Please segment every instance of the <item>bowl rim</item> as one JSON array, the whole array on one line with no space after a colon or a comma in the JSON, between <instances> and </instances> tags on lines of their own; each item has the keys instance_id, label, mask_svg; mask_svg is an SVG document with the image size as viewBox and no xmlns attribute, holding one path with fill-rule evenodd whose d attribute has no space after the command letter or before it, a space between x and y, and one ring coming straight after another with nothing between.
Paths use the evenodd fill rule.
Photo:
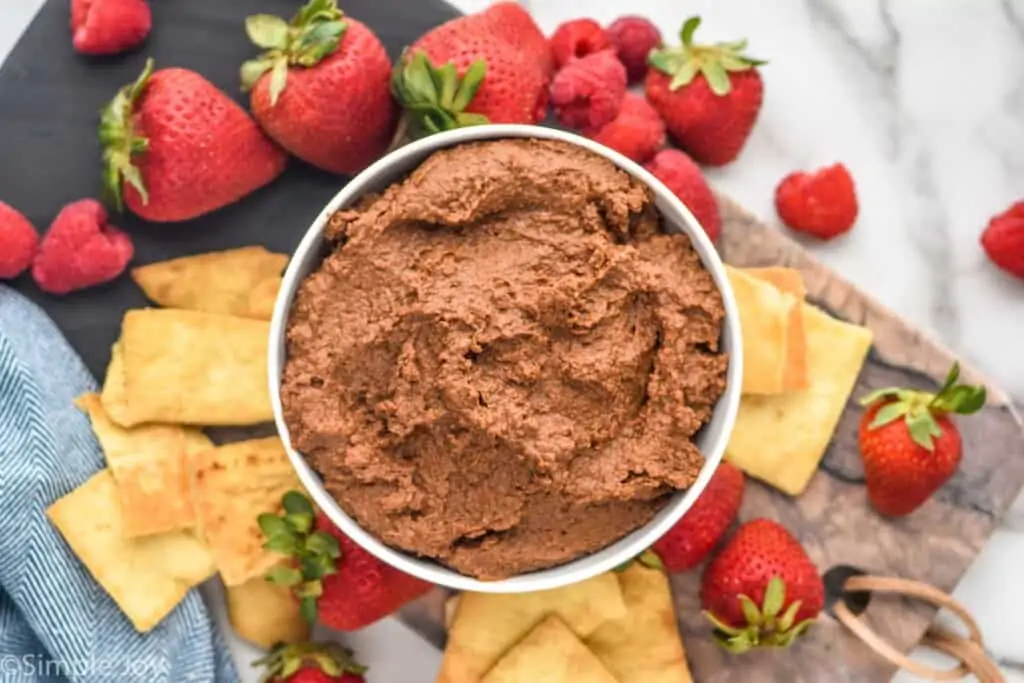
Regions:
<instances>
[{"instance_id":1,"label":"bowl rim","mask_svg":"<svg viewBox=\"0 0 1024 683\"><path fill-rule=\"evenodd\" d=\"M383 562L427 582L455 590L494 593L513 593L552 589L580 582L616 568L649 547L681 518L701 494L722 459L737 416L741 391L743 354L738 309L723 262L691 211L663 184L639 164L601 144L575 134L550 127L512 124L489 124L443 132L411 142L388 153L350 180L324 207L306 231L288 263L275 304L269 333L268 380L275 426L298 477L314 502L345 535ZM387 545L349 516L326 490L318 476L291 443L283 412L280 389L286 353L285 337L292 301L306 273L306 264L312 252L319 249L324 228L334 212L363 196L371 186L394 183L407 175L430 153L470 142L511 138L526 138L556 140L573 144L598 154L650 187L658 204L669 206L682 220L671 223L689 237L705 268L710 272L723 299L726 314L723 323L723 345L730 354L725 389L714 409L714 419L721 419L716 438L702 451L705 461L693 486L676 494L649 523L599 550L556 566L493 581L480 580ZM409 159L420 159L410 166Z\"/></svg>"}]
</instances>

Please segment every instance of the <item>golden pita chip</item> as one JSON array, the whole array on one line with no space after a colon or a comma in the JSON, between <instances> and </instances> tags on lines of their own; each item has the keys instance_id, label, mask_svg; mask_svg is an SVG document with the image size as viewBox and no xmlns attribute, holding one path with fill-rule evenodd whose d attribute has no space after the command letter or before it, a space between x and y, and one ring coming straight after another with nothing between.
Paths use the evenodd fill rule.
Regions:
<instances>
[{"instance_id":1,"label":"golden pita chip","mask_svg":"<svg viewBox=\"0 0 1024 683\"><path fill-rule=\"evenodd\" d=\"M111 358L103 385L101 397L102 405L109 418L119 425L125 425L129 416L128 410L124 371L123 347L119 339L111 348Z\"/></svg>"},{"instance_id":2,"label":"golden pita chip","mask_svg":"<svg viewBox=\"0 0 1024 683\"><path fill-rule=\"evenodd\" d=\"M586 637L606 621L622 617L626 610L617 579L611 574L603 574L583 582L552 590L515 594L489 594L469 592L461 594L457 611L451 626L438 683L477 683L482 675L492 667L499 657L548 615L557 614L578 637Z\"/></svg>"},{"instance_id":3,"label":"golden pita chip","mask_svg":"<svg viewBox=\"0 0 1024 683\"><path fill-rule=\"evenodd\" d=\"M261 513L280 513L282 496L290 490L303 490L278 436L224 445L198 454L192 461L195 502L201 530L210 548L225 585L236 586L263 575L268 569L282 560L281 555L263 548L264 539L256 519Z\"/></svg>"},{"instance_id":4,"label":"golden pita chip","mask_svg":"<svg viewBox=\"0 0 1024 683\"><path fill-rule=\"evenodd\" d=\"M869 329L835 319L811 305L804 304L804 322L806 331L809 383L808 390L770 396L743 396L725 457L749 474L794 497L804 491L825 453L871 346L872 335Z\"/></svg>"},{"instance_id":5,"label":"golden pita chip","mask_svg":"<svg viewBox=\"0 0 1024 683\"><path fill-rule=\"evenodd\" d=\"M807 374L806 345L806 334L804 329L802 305L794 305L790 312L787 335L786 364L783 370L782 384L784 391L805 390L809 385ZM782 292L793 295L798 302L803 302L806 296L806 290L801 273L796 269L780 267L744 269L746 273L771 284Z\"/></svg>"},{"instance_id":6,"label":"golden pita chip","mask_svg":"<svg viewBox=\"0 0 1024 683\"><path fill-rule=\"evenodd\" d=\"M190 493L186 466L185 435L182 427L175 425L145 425L128 429L119 426L108 417L97 394L89 393L76 398L76 405L89 415L93 430L104 453L107 464L115 480L122 509L124 533L129 537L143 536L194 527L196 519Z\"/></svg>"},{"instance_id":7,"label":"golden pita chip","mask_svg":"<svg viewBox=\"0 0 1024 683\"><path fill-rule=\"evenodd\" d=\"M195 255L147 265L132 269L131 276L150 300L164 307L243 316L249 311L250 292L267 279L280 275L287 263L288 257L282 254L271 253L260 245L236 249Z\"/></svg>"},{"instance_id":8,"label":"golden pita chip","mask_svg":"<svg viewBox=\"0 0 1024 683\"><path fill-rule=\"evenodd\" d=\"M283 279L279 275L261 282L255 286L249 294L239 314L245 317L271 321L277 297Z\"/></svg>"},{"instance_id":9,"label":"golden pita chip","mask_svg":"<svg viewBox=\"0 0 1024 683\"><path fill-rule=\"evenodd\" d=\"M633 562L627 569L617 574L627 611L623 618L606 622L587 638L585 643L615 677L618 683L692 683L682 640L679 633L669 581L664 572Z\"/></svg>"},{"instance_id":10,"label":"golden pita chip","mask_svg":"<svg viewBox=\"0 0 1024 683\"><path fill-rule=\"evenodd\" d=\"M215 444L210 440L208 436L199 429L191 428L183 428L186 455L190 458L206 450L215 448Z\"/></svg>"},{"instance_id":11,"label":"golden pita chip","mask_svg":"<svg viewBox=\"0 0 1024 683\"><path fill-rule=\"evenodd\" d=\"M125 411L112 414L108 403L118 398L116 389L110 398L104 389L104 405L113 418L126 427L153 422L198 425L248 425L270 421L272 417L266 367L269 327L267 322L209 313L171 309L130 310L125 315L120 345L123 356L124 394Z\"/></svg>"},{"instance_id":12,"label":"golden pita chip","mask_svg":"<svg viewBox=\"0 0 1024 683\"><path fill-rule=\"evenodd\" d=\"M601 662L557 616L551 614L502 657L482 679L481 683L619 683Z\"/></svg>"},{"instance_id":13,"label":"golden pita chip","mask_svg":"<svg viewBox=\"0 0 1024 683\"><path fill-rule=\"evenodd\" d=\"M787 362L787 341L791 311L798 303L795 297L780 291L772 285L735 268L727 267L727 271L736 300L739 313L743 346L743 372L742 393L747 394L776 394L784 391L783 375Z\"/></svg>"},{"instance_id":14,"label":"golden pita chip","mask_svg":"<svg viewBox=\"0 0 1024 683\"><path fill-rule=\"evenodd\" d=\"M288 588L271 583L261 577L256 577L240 585L227 587L227 601L230 621L234 630L239 637L262 648L269 649L279 642L294 643L307 641L310 633L310 625L301 617L298 604Z\"/></svg>"},{"instance_id":15,"label":"golden pita chip","mask_svg":"<svg viewBox=\"0 0 1024 683\"><path fill-rule=\"evenodd\" d=\"M192 533L183 531L132 539L126 537L114 478L109 470L104 469L73 491L57 501L47 511L48 517L102 588L111 596L139 632L145 632L157 625L185 596L189 589L211 577L215 570L208 550Z\"/></svg>"}]
</instances>

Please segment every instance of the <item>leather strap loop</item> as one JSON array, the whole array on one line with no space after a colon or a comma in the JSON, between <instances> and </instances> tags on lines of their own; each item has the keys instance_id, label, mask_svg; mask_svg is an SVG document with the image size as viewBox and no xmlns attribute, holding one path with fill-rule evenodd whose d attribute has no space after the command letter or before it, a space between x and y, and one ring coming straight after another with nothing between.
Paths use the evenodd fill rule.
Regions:
<instances>
[{"instance_id":1,"label":"leather strap loop","mask_svg":"<svg viewBox=\"0 0 1024 683\"><path fill-rule=\"evenodd\" d=\"M839 601L834 608L835 617L873 651L893 664L929 681L943 681L960 680L970 674L975 675L980 683L1006 683L997 665L986 653L980 628L966 609L947 594L928 584L904 579L869 576L852 576L844 584L844 593L872 592L888 594L921 600L949 610L960 618L967 628L968 637L934 626L925 635L922 644L956 658L961 663L950 669L942 670L914 661L882 638L864 622L852 613L843 601Z\"/></svg>"}]
</instances>

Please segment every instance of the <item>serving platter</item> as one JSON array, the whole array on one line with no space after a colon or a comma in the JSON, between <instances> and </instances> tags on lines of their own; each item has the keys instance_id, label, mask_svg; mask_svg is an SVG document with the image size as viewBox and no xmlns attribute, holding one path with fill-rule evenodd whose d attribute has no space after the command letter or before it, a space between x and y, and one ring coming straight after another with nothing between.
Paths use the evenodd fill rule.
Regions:
<instances>
[{"instance_id":1,"label":"serving platter","mask_svg":"<svg viewBox=\"0 0 1024 683\"><path fill-rule=\"evenodd\" d=\"M161 66L192 67L244 103L238 88L238 66L253 53L242 29L242 17L259 12L291 14L295 0L153 0L155 32L142 50L114 59L86 60L73 53L68 37L66 0L49 0L0 72L0 195L18 206L42 229L66 202L99 194L97 112L120 86L134 79L149 55ZM822 571L849 565L873 574L916 579L950 592L966 571L1024 483L1024 436L1020 419L1005 393L989 382L990 404L978 415L962 422L965 456L960 472L923 508L901 521L880 518L867 504L855 437L860 408L850 402L820 469L803 496L793 499L751 481L740 517L772 516L794 531ZM829 270L802 247L722 196L723 234L719 247L725 261L737 266L788 265L803 272L809 300L841 318L872 328L875 341L852 396L893 384L935 389L954 356ZM205 251L256 244L289 254L318 212L345 181L294 161L281 180L231 207L189 223L163 226L148 225L127 214L113 221L132 234L139 264ZM894 671L828 616L790 651L752 653L737 661L712 644L697 602L698 574L692 573L673 577L678 616L695 679L707 683L780 680L796 682L888 680ZM140 291L127 278L64 298L47 297L25 278L14 287L37 302L54 319L96 377L102 377L125 309L146 305ZM393 58L419 34L457 13L439 0L345 0L344 9L379 33ZM869 624L898 648L908 649L918 642L935 616L933 607L875 597L864 612ZM444 646L443 591L437 590L401 613L403 619L439 647ZM985 381L966 367L967 379Z\"/></svg>"}]
</instances>

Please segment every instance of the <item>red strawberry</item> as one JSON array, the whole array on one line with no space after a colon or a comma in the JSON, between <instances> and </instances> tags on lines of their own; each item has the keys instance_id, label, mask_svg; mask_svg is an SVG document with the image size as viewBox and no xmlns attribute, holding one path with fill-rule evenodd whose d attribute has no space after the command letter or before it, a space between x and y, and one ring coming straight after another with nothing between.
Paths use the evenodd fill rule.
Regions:
<instances>
[{"instance_id":1,"label":"red strawberry","mask_svg":"<svg viewBox=\"0 0 1024 683\"><path fill-rule=\"evenodd\" d=\"M359 21L343 17L334 0L310 0L289 23L273 15L255 15L246 20L246 29L253 42L269 50L242 67L243 89L252 91L251 104L253 115L267 134L295 156L326 171L342 174L355 174L384 154L393 138L398 112L389 90L391 62L382 43L370 29Z\"/></svg>"},{"instance_id":2,"label":"red strawberry","mask_svg":"<svg viewBox=\"0 0 1024 683\"><path fill-rule=\"evenodd\" d=\"M367 668L354 661L352 652L334 643L281 644L274 647L265 657L253 662L253 666L265 668L262 683L364 683Z\"/></svg>"},{"instance_id":3,"label":"red strawberry","mask_svg":"<svg viewBox=\"0 0 1024 683\"><path fill-rule=\"evenodd\" d=\"M144 71L136 82L122 88L102 112L99 137L103 151L105 191L111 204L120 209L125 205L142 218L154 222L168 222L189 220L233 203L275 179L284 169L287 157L259 128L246 112L212 84L194 71L176 68L153 71L153 61L148 59Z\"/></svg>"},{"instance_id":4,"label":"red strawberry","mask_svg":"<svg viewBox=\"0 0 1024 683\"><path fill-rule=\"evenodd\" d=\"M888 388L873 392L861 400L861 405L868 406L860 422L858 437L864 466L868 497L875 509L883 514L895 516L907 515L919 507L955 473L961 460L962 446L959 430L949 417L950 413L971 414L983 408L986 396L985 387L958 384L959 366L954 363L941 389L935 394L896 388Z\"/></svg>"},{"instance_id":5,"label":"red strawberry","mask_svg":"<svg viewBox=\"0 0 1024 683\"><path fill-rule=\"evenodd\" d=\"M626 67L630 84L642 80L647 70L649 52L662 44L661 32L649 19L637 16L623 16L608 26L605 32L610 42L615 49L619 58Z\"/></svg>"},{"instance_id":6,"label":"red strawberry","mask_svg":"<svg viewBox=\"0 0 1024 683\"><path fill-rule=\"evenodd\" d=\"M444 130L485 123L510 123L535 124L545 116L547 97L546 77L531 56L496 33L485 14L457 18L441 25L423 36L407 50L392 75L392 92L405 109L414 135L430 134Z\"/></svg>"},{"instance_id":7,"label":"red strawberry","mask_svg":"<svg viewBox=\"0 0 1024 683\"><path fill-rule=\"evenodd\" d=\"M143 42L151 31L152 19L150 7L145 0L71 0L71 26L74 48L81 53L91 55L107 55L116 54L135 47Z\"/></svg>"},{"instance_id":8,"label":"red strawberry","mask_svg":"<svg viewBox=\"0 0 1024 683\"><path fill-rule=\"evenodd\" d=\"M1018 278L1024 278L1024 201L1013 204L1007 211L992 218L981 237L981 244L989 258L1000 268Z\"/></svg>"},{"instance_id":9,"label":"red strawberry","mask_svg":"<svg viewBox=\"0 0 1024 683\"><path fill-rule=\"evenodd\" d=\"M704 561L721 539L737 515L742 499L745 481L742 472L731 463L722 462L715 472L707 487L691 508L653 547L668 572L678 572L692 569Z\"/></svg>"},{"instance_id":10,"label":"red strawberry","mask_svg":"<svg viewBox=\"0 0 1024 683\"><path fill-rule=\"evenodd\" d=\"M39 236L33 225L26 217L9 205L0 200L0 279L14 279L27 270L31 265L39 244Z\"/></svg>"},{"instance_id":11,"label":"red strawberry","mask_svg":"<svg viewBox=\"0 0 1024 683\"><path fill-rule=\"evenodd\" d=\"M689 209L712 241L717 241L721 228L721 221L717 202L700 169L685 153L675 149L663 149L645 167L668 187Z\"/></svg>"},{"instance_id":12,"label":"red strawberry","mask_svg":"<svg viewBox=\"0 0 1024 683\"><path fill-rule=\"evenodd\" d=\"M284 516L269 514L260 515L259 524L267 540L263 547L294 557L296 566L277 566L268 573L268 580L291 587L300 603L300 611L309 622L316 620L331 628L347 631L363 628L387 616L431 589L432 585L401 572L380 561L338 530L323 513L315 514L312 505L303 494L293 491L283 496Z\"/></svg>"},{"instance_id":13,"label":"red strawberry","mask_svg":"<svg viewBox=\"0 0 1024 683\"><path fill-rule=\"evenodd\" d=\"M665 120L669 133L686 152L699 163L718 166L729 163L739 155L754 125L762 104L763 84L756 67L766 62L744 56L747 40L705 46L693 44L693 35L700 22L699 16L686 20L681 32L682 47L661 49L652 51L645 83L647 97Z\"/></svg>"},{"instance_id":14,"label":"red strawberry","mask_svg":"<svg viewBox=\"0 0 1024 683\"><path fill-rule=\"evenodd\" d=\"M776 189L775 200L777 212L785 224L794 230L812 235L821 239L831 239L850 230L856 221L858 210L858 204L853 179L843 164L835 164L811 174L800 172L790 174L784 178Z\"/></svg>"},{"instance_id":15,"label":"red strawberry","mask_svg":"<svg viewBox=\"0 0 1024 683\"><path fill-rule=\"evenodd\" d=\"M599 23L591 19L577 19L562 23L557 27L550 40L551 50L556 70L562 68L572 61L612 47L607 35Z\"/></svg>"},{"instance_id":16,"label":"red strawberry","mask_svg":"<svg viewBox=\"0 0 1024 683\"><path fill-rule=\"evenodd\" d=\"M527 10L516 1L496 2L483 12L483 16L494 34L502 38L511 45L523 51L539 64L546 80L554 74L554 61L549 42Z\"/></svg>"},{"instance_id":17,"label":"red strawberry","mask_svg":"<svg viewBox=\"0 0 1024 683\"><path fill-rule=\"evenodd\" d=\"M765 519L756 519L742 525L721 551L706 567L702 577L700 596L704 613L715 628L715 638L723 647L737 654L758 647L786 647L807 630L820 613L824 603L824 585L818 571L798 541L779 523Z\"/></svg>"},{"instance_id":18,"label":"red strawberry","mask_svg":"<svg viewBox=\"0 0 1024 683\"><path fill-rule=\"evenodd\" d=\"M624 97L616 118L596 131L592 129L584 129L584 135L621 153L638 163L644 163L651 159L665 143L665 126L661 118L643 96L627 92Z\"/></svg>"},{"instance_id":19,"label":"red strawberry","mask_svg":"<svg viewBox=\"0 0 1024 683\"><path fill-rule=\"evenodd\" d=\"M54 294L64 294L113 280L125 270L134 253L133 245L127 235L109 224L107 212L98 201L87 199L69 204L60 212L42 240L32 266L32 276L42 291Z\"/></svg>"},{"instance_id":20,"label":"red strawberry","mask_svg":"<svg viewBox=\"0 0 1024 683\"><path fill-rule=\"evenodd\" d=\"M550 87L550 100L559 122L568 127L579 129L597 129L610 122L617 116L626 92L626 70L611 50L605 50L573 61L557 73Z\"/></svg>"}]
</instances>

